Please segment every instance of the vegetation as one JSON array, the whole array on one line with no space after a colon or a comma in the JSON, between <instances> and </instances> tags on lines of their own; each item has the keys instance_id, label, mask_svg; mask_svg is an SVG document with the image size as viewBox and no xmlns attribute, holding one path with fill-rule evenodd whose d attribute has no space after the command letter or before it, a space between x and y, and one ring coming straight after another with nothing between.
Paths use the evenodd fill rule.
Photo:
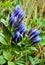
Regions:
<instances>
[{"instance_id":1,"label":"vegetation","mask_svg":"<svg viewBox=\"0 0 45 65\"><path fill-rule=\"evenodd\" d=\"M0 0L0 65L45 65L45 0ZM13 27L13 23L12 25L11 21L13 18L13 16L10 14L14 13L15 9L17 5L20 5L20 7L24 12L25 10L25 15L22 21L22 19L18 19L17 20L16 27ZM32 40L29 34L33 32L35 29L37 33L37 30L39 30L37 34L35 35L39 36L39 38L37 37L36 36L36 41L38 39L38 41L40 41L38 44L37 41L36 42L35 44L34 40L35 42L34 37ZM32 32L28 32L32 29L34 30ZM22 23L20 25L19 22L21 20ZM13 22L15 22L14 19ZM34 44L32 44L33 41ZM12 18L10 17L12 16ZM24 13L23 14L24 16ZM34 36L34 33L33 34Z\"/></svg>"}]
</instances>

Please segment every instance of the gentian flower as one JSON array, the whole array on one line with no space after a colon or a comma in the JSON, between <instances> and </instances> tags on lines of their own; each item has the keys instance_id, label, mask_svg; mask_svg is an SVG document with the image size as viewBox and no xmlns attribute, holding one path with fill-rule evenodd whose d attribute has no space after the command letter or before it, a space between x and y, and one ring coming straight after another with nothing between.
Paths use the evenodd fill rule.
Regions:
<instances>
[{"instance_id":1,"label":"gentian flower","mask_svg":"<svg viewBox=\"0 0 45 65\"><path fill-rule=\"evenodd\" d=\"M18 31L16 31L13 36L12 39L12 41L15 41L16 43L20 42L22 38L20 32Z\"/></svg>"},{"instance_id":2,"label":"gentian flower","mask_svg":"<svg viewBox=\"0 0 45 65\"><path fill-rule=\"evenodd\" d=\"M11 14L10 17L10 26L13 27L15 26L17 21L17 17L14 17L14 14Z\"/></svg>"},{"instance_id":3,"label":"gentian flower","mask_svg":"<svg viewBox=\"0 0 45 65\"><path fill-rule=\"evenodd\" d=\"M32 39L33 43L33 44L38 43L41 41L41 38L39 38L40 31L36 29L34 29L32 28L29 32L28 34L31 41Z\"/></svg>"},{"instance_id":4,"label":"gentian flower","mask_svg":"<svg viewBox=\"0 0 45 65\"><path fill-rule=\"evenodd\" d=\"M38 37L34 39L33 44L38 43L41 41L41 38Z\"/></svg>"},{"instance_id":5,"label":"gentian flower","mask_svg":"<svg viewBox=\"0 0 45 65\"><path fill-rule=\"evenodd\" d=\"M29 35L30 39L34 39L36 37L40 34L40 31L36 29L31 29L29 33Z\"/></svg>"},{"instance_id":6,"label":"gentian flower","mask_svg":"<svg viewBox=\"0 0 45 65\"><path fill-rule=\"evenodd\" d=\"M22 21L25 15L25 12L21 9L19 5L17 5L15 9L14 14L14 15L19 17L17 19L19 20L17 21Z\"/></svg>"},{"instance_id":7,"label":"gentian flower","mask_svg":"<svg viewBox=\"0 0 45 65\"><path fill-rule=\"evenodd\" d=\"M21 9L19 5L17 5L14 11L14 15L17 16Z\"/></svg>"},{"instance_id":8,"label":"gentian flower","mask_svg":"<svg viewBox=\"0 0 45 65\"><path fill-rule=\"evenodd\" d=\"M25 13L20 7L21 6L17 5L13 14L10 14L10 26L13 27L15 26L17 21L19 22L23 20Z\"/></svg>"},{"instance_id":9,"label":"gentian flower","mask_svg":"<svg viewBox=\"0 0 45 65\"><path fill-rule=\"evenodd\" d=\"M17 18L19 22L22 21L25 15L25 12L22 10L21 10L18 15L18 18Z\"/></svg>"},{"instance_id":10,"label":"gentian flower","mask_svg":"<svg viewBox=\"0 0 45 65\"><path fill-rule=\"evenodd\" d=\"M24 36L26 32L26 27L23 22L19 22L18 29L20 33Z\"/></svg>"}]
</instances>

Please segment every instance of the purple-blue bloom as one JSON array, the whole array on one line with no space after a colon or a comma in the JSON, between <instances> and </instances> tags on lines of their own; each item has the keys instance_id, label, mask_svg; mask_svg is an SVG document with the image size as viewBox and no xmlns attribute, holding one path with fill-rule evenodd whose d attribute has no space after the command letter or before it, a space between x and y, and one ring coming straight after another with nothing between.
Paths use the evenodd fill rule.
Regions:
<instances>
[{"instance_id":1,"label":"purple-blue bloom","mask_svg":"<svg viewBox=\"0 0 45 65\"><path fill-rule=\"evenodd\" d=\"M25 15L25 13L22 9L18 14L18 21L22 21Z\"/></svg>"},{"instance_id":2,"label":"purple-blue bloom","mask_svg":"<svg viewBox=\"0 0 45 65\"><path fill-rule=\"evenodd\" d=\"M26 31L26 27L23 22L19 22L18 29L20 33L24 36L27 30Z\"/></svg>"},{"instance_id":3,"label":"purple-blue bloom","mask_svg":"<svg viewBox=\"0 0 45 65\"><path fill-rule=\"evenodd\" d=\"M28 34L31 41L32 39L33 43L33 44L38 43L41 41L41 38L39 38L40 31L36 29L34 29L32 28L29 32Z\"/></svg>"},{"instance_id":4,"label":"purple-blue bloom","mask_svg":"<svg viewBox=\"0 0 45 65\"><path fill-rule=\"evenodd\" d=\"M30 39L33 39L38 36L40 32L37 30L36 32L35 30L35 34L34 32L31 36L30 34Z\"/></svg>"},{"instance_id":5,"label":"purple-blue bloom","mask_svg":"<svg viewBox=\"0 0 45 65\"><path fill-rule=\"evenodd\" d=\"M14 14L14 15L19 17L17 19L19 20L17 21L22 21L25 15L25 12L21 9L19 5L17 5L15 9Z\"/></svg>"},{"instance_id":6,"label":"purple-blue bloom","mask_svg":"<svg viewBox=\"0 0 45 65\"><path fill-rule=\"evenodd\" d=\"M17 43L21 41L22 39L21 35L19 31L16 31L13 36L12 39L12 41L15 41Z\"/></svg>"},{"instance_id":7,"label":"purple-blue bloom","mask_svg":"<svg viewBox=\"0 0 45 65\"><path fill-rule=\"evenodd\" d=\"M32 27L28 33L29 36L30 34L34 29Z\"/></svg>"},{"instance_id":8,"label":"purple-blue bloom","mask_svg":"<svg viewBox=\"0 0 45 65\"><path fill-rule=\"evenodd\" d=\"M16 17L21 10L20 6L18 5L17 5L14 11L14 14Z\"/></svg>"},{"instance_id":9,"label":"purple-blue bloom","mask_svg":"<svg viewBox=\"0 0 45 65\"><path fill-rule=\"evenodd\" d=\"M41 38L38 37L34 39L33 44L38 43L41 41Z\"/></svg>"},{"instance_id":10,"label":"purple-blue bloom","mask_svg":"<svg viewBox=\"0 0 45 65\"><path fill-rule=\"evenodd\" d=\"M31 37L33 35L39 35L40 33L40 31L36 29L34 29L32 28L29 33L29 37Z\"/></svg>"},{"instance_id":11,"label":"purple-blue bloom","mask_svg":"<svg viewBox=\"0 0 45 65\"><path fill-rule=\"evenodd\" d=\"M13 27L14 27L17 21L17 17L14 17L14 14L11 14L10 17L10 26Z\"/></svg>"},{"instance_id":12,"label":"purple-blue bloom","mask_svg":"<svg viewBox=\"0 0 45 65\"><path fill-rule=\"evenodd\" d=\"M21 6L17 5L13 14L10 14L10 25L11 27L15 27L16 22L18 21L19 22L23 20L25 13L20 7Z\"/></svg>"}]
</instances>

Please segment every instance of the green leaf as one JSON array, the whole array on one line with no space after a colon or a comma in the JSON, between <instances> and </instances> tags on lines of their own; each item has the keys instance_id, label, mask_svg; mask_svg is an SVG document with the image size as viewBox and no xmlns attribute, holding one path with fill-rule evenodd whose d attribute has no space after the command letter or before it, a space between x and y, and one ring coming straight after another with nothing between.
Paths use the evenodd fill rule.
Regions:
<instances>
[{"instance_id":1,"label":"green leaf","mask_svg":"<svg viewBox=\"0 0 45 65\"><path fill-rule=\"evenodd\" d=\"M19 60L19 61L16 62L16 65L24 65L24 61Z\"/></svg>"},{"instance_id":2,"label":"green leaf","mask_svg":"<svg viewBox=\"0 0 45 65\"><path fill-rule=\"evenodd\" d=\"M41 41L40 44L40 45L44 46L42 45L45 45L45 37L43 36Z\"/></svg>"},{"instance_id":3,"label":"green leaf","mask_svg":"<svg viewBox=\"0 0 45 65\"><path fill-rule=\"evenodd\" d=\"M42 26L45 26L45 20L42 24Z\"/></svg>"},{"instance_id":4,"label":"green leaf","mask_svg":"<svg viewBox=\"0 0 45 65\"><path fill-rule=\"evenodd\" d=\"M3 45L7 45L7 43L5 39L1 36L0 37L0 43L5 44Z\"/></svg>"},{"instance_id":5,"label":"green leaf","mask_svg":"<svg viewBox=\"0 0 45 65\"><path fill-rule=\"evenodd\" d=\"M0 37L1 35L4 39L6 37L0 32Z\"/></svg>"},{"instance_id":6,"label":"green leaf","mask_svg":"<svg viewBox=\"0 0 45 65\"><path fill-rule=\"evenodd\" d=\"M6 50L8 51L4 51L3 54L5 59L7 60L11 60L12 59L12 55L11 55L10 51Z\"/></svg>"},{"instance_id":7,"label":"green leaf","mask_svg":"<svg viewBox=\"0 0 45 65\"><path fill-rule=\"evenodd\" d=\"M5 35L8 34L10 38L12 35L12 34L9 28L8 29L9 23L3 19L1 19L1 23L2 23L4 28L3 31ZM8 18L7 19L8 21Z\"/></svg>"},{"instance_id":8,"label":"green leaf","mask_svg":"<svg viewBox=\"0 0 45 65\"><path fill-rule=\"evenodd\" d=\"M36 64L40 63L40 60L36 58L34 58L30 56L29 55L29 59L32 64L32 65L36 65Z\"/></svg>"},{"instance_id":9,"label":"green leaf","mask_svg":"<svg viewBox=\"0 0 45 65\"><path fill-rule=\"evenodd\" d=\"M39 51L35 48L37 47L30 47L30 50Z\"/></svg>"},{"instance_id":10,"label":"green leaf","mask_svg":"<svg viewBox=\"0 0 45 65\"><path fill-rule=\"evenodd\" d=\"M1 19L1 23L2 23L7 27L8 26L8 22L3 19Z\"/></svg>"},{"instance_id":11,"label":"green leaf","mask_svg":"<svg viewBox=\"0 0 45 65\"><path fill-rule=\"evenodd\" d=\"M15 65L14 62L12 62L8 61L8 65Z\"/></svg>"},{"instance_id":12,"label":"green leaf","mask_svg":"<svg viewBox=\"0 0 45 65\"><path fill-rule=\"evenodd\" d=\"M32 57L30 56L29 55L29 60L32 64L33 65L34 65L34 62Z\"/></svg>"},{"instance_id":13,"label":"green leaf","mask_svg":"<svg viewBox=\"0 0 45 65\"><path fill-rule=\"evenodd\" d=\"M6 63L6 61L2 55L0 57L0 64L2 64Z\"/></svg>"},{"instance_id":14,"label":"green leaf","mask_svg":"<svg viewBox=\"0 0 45 65\"><path fill-rule=\"evenodd\" d=\"M40 63L40 60L36 58L34 58L34 63L36 64Z\"/></svg>"}]
</instances>

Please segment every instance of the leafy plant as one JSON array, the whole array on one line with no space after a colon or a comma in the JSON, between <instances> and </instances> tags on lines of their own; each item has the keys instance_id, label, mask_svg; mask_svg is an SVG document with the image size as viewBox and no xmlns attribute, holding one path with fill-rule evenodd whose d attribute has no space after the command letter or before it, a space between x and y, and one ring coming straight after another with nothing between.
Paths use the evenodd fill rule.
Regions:
<instances>
[{"instance_id":1,"label":"leafy plant","mask_svg":"<svg viewBox=\"0 0 45 65\"><path fill-rule=\"evenodd\" d=\"M11 1L5 0L0 0L0 65L45 65L45 18L43 14L43 13L45 10L42 9L44 9L45 3L43 0L39 1L33 0L9 0ZM39 42L41 38L42 38L41 42L38 44L35 43L38 42ZM39 35L39 31L37 31L37 29L40 30L40 34ZM37 45L35 45L31 44L33 43ZM40 12L40 8L42 8L41 10ZM18 5L17 7L15 6ZM33 29L32 31L30 30ZM43 5L42 3L43 1ZM26 12L26 16L25 14ZM16 10L17 9L19 10Z\"/></svg>"}]
</instances>

